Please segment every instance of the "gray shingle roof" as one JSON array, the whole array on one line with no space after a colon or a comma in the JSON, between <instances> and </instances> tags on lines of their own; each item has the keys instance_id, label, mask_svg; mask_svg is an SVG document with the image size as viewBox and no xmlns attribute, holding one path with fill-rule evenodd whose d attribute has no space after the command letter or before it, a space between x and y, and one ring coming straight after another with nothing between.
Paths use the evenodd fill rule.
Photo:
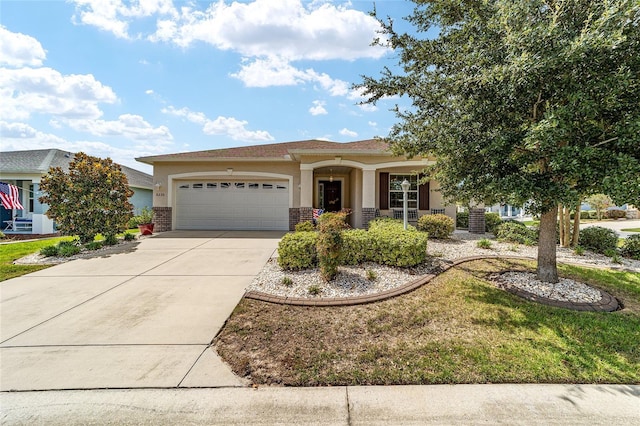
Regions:
<instances>
[{"instance_id":1,"label":"gray shingle roof","mask_svg":"<svg viewBox=\"0 0 640 426\"><path fill-rule=\"evenodd\" d=\"M43 149L41 150L9 151L0 152L0 172L7 173L43 174L47 173L50 167L59 167L68 172L70 163L76 155L73 153L57 149ZM120 165L121 169L126 174L130 186L149 189L153 189L153 180L152 176L143 172L130 168L126 166Z\"/></svg>"},{"instance_id":2,"label":"gray shingle roof","mask_svg":"<svg viewBox=\"0 0 640 426\"><path fill-rule=\"evenodd\" d=\"M240 159L245 158L281 158L288 153L301 150L321 150L338 154L345 151L378 152L387 152L389 148L388 144L381 140L377 139L366 140L344 143L320 140L310 140L291 142L257 145L210 150L168 154L146 157L137 158L137 160L145 163L152 164L156 161L178 161L183 160L225 158L227 159L236 158Z\"/></svg>"}]
</instances>

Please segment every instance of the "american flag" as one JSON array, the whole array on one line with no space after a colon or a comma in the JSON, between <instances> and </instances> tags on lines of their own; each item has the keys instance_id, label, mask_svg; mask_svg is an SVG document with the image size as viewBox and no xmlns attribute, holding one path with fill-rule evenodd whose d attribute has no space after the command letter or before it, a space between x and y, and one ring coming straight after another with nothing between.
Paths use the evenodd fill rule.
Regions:
<instances>
[{"instance_id":1,"label":"american flag","mask_svg":"<svg viewBox=\"0 0 640 426\"><path fill-rule=\"evenodd\" d=\"M322 209L313 209L313 219L316 220L320 217L319 216L323 214L324 212L324 210Z\"/></svg>"},{"instance_id":2,"label":"american flag","mask_svg":"<svg viewBox=\"0 0 640 426\"><path fill-rule=\"evenodd\" d=\"M0 197L3 208L4 207L7 209L24 209L19 199L19 192L18 187L6 183L0 182Z\"/></svg>"}]
</instances>

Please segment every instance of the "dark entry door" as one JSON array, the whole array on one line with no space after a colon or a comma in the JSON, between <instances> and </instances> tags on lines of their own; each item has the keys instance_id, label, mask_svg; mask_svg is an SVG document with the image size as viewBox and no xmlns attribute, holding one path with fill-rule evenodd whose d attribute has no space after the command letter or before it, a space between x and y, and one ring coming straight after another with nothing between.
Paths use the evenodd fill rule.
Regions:
<instances>
[{"instance_id":1,"label":"dark entry door","mask_svg":"<svg viewBox=\"0 0 640 426\"><path fill-rule=\"evenodd\" d=\"M324 205L323 207L325 211L334 212L340 211L342 209L341 188L341 182L339 181L329 182L331 181L322 181L323 186L324 190Z\"/></svg>"}]
</instances>

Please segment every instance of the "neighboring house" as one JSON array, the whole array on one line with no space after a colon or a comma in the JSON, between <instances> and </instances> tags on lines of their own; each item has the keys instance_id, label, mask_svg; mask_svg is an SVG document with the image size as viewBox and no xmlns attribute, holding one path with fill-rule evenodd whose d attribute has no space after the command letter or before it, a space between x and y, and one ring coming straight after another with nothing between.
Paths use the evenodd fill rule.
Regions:
<instances>
[{"instance_id":1,"label":"neighboring house","mask_svg":"<svg viewBox=\"0 0 640 426\"><path fill-rule=\"evenodd\" d=\"M64 171L68 171L70 163L76 154L56 149L44 149L42 150L12 151L0 152L0 180L17 186L20 192L21 202L25 209L12 211L0 206L0 212L3 230L7 221L15 217L30 219L30 227L33 234L46 234L54 232L53 221L46 216L47 205L40 204L38 199L41 194L39 186L41 177L47 173L51 167L61 167ZM130 200L136 212L143 208L152 206L153 190L152 176L134 169L120 165L121 169L126 175L130 186L134 193Z\"/></svg>"},{"instance_id":2,"label":"neighboring house","mask_svg":"<svg viewBox=\"0 0 640 426\"><path fill-rule=\"evenodd\" d=\"M292 230L297 223L313 219L314 209L337 211L346 208L353 210L349 220L353 227L364 228L377 215L394 216L401 212L403 195L400 184L404 179L410 180L409 207L417 215L441 212L455 218L455 205L445 206L436 181L418 185L418 172L433 163L433 159L396 157L389 152L388 145L379 140L367 140L345 143L316 140L302 141L142 157L136 160L153 165L156 188L153 201L156 229L160 231L181 229Z\"/></svg>"},{"instance_id":3,"label":"neighboring house","mask_svg":"<svg viewBox=\"0 0 640 426\"><path fill-rule=\"evenodd\" d=\"M512 218L517 218L515 217L522 218L526 212L522 206L515 206L508 204L497 204L490 207L485 207L485 211L492 213L497 213L503 218L507 219Z\"/></svg>"}]
</instances>

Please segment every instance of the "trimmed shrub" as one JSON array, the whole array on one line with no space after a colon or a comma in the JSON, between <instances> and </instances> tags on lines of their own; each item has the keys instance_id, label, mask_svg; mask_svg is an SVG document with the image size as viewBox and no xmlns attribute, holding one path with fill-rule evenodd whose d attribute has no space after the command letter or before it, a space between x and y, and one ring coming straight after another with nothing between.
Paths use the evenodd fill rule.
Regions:
<instances>
[{"instance_id":1,"label":"trimmed shrub","mask_svg":"<svg viewBox=\"0 0 640 426\"><path fill-rule=\"evenodd\" d=\"M505 221L496 228L495 236L499 241L506 242L524 244L530 245L538 240L538 236L536 231L528 228L524 223L517 221Z\"/></svg>"},{"instance_id":2,"label":"trimmed shrub","mask_svg":"<svg viewBox=\"0 0 640 426\"><path fill-rule=\"evenodd\" d=\"M459 228L464 229L468 229L469 223L469 212L458 212L456 216L456 227Z\"/></svg>"},{"instance_id":3,"label":"trimmed shrub","mask_svg":"<svg viewBox=\"0 0 640 426\"><path fill-rule=\"evenodd\" d=\"M345 221L346 215L330 213L326 213L321 216L318 225L318 237L316 245L318 262L322 278L326 281L331 281L337 274L342 248L342 231L347 226Z\"/></svg>"},{"instance_id":4,"label":"trimmed shrub","mask_svg":"<svg viewBox=\"0 0 640 426\"><path fill-rule=\"evenodd\" d=\"M417 229L420 231L427 232L429 237L437 239L446 239L450 237L454 230L454 223L453 219L443 214L435 214L433 215L424 215L419 218L417 224Z\"/></svg>"},{"instance_id":5,"label":"trimmed shrub","mask_svg":"<svg viewBox=\"0 0 640 426\"><path fill-rule=\"evenodd\" d=\"M608 250L616 250L618 238L618 234L613 230L597 226L590 227L580 230L579 237L579 242L580 246L598 253L604 254Z\"/></svg>"},{"instance_id":6,"label":"trimmed shrub","mask_svg":"<svg viewBox=\"0 0 640 426\"><path fill-rule=\"evenodd\" d=\"M47 257L57 256L58 254L58 248L55 244L50 246L43 247L40 251L40 255Z\"/></svg>"},{"instance_id":7,"label":"trimmed shrub","mask_svg":"<svg viewBox=\"0 0 640 426\"><path fill-rule=\"evenodd\" d=\"M108 246L112 246L118 244L118 240L116 236L117 235L109 234L111 235L106 235L104 241L103 239L103 244Z\"/></svg>"},{"instance_id":8,"label":"trimmed shrub","mask_svg":"<svg viewBox=\"0 0 640 426\"><path fill-rule=\"evenodd\" d=\"M317 263L316 246L318 237L318 233L314 232L298 232L286 234L281 240L278 247L278 263L280 267L286 270L290 270L307 269L315 267Z\"/></svg>"},{"instance_id":9,"label":"trimmed shrub","mask_svg":"<svg viewBox=\"0 0 640 426\"><path fill-rule=\"evenodd\" d=\"M622 256L627 257L638 260L640 260L640 234L635 234L637 235L632 235L625 239L624 243L621 249Z\"/></svg>"},{"instance_id":10,"label":"trimmed shrub","mask_svg":"<svg viewBox=\"0 0 640 426\"><path fill-rule=\"evenodd\" d=\"M92 251L100 249L103 245L101 241L95 241L85 244L85 248Z\"/></svg>"},{"instance_id":11,"label":"trimmed shrub","mask_svg":"<svg viewBox=\"0 0 640 426\"><path fill-rule=\"evenodd\" d=\"M81 250L79 246L73 241L62 241L58 243L58 255L64 257L69 257L78 254Z\"/></svg>"},{"instance_id":12,"label":"trimmed shrub","mask_svg":"<svg viewBox=\"0 0 640 426\"><path fill-rule=\"evenodd\" d=\"M590 218L590 214L589 211L581 211L580 214L580 218L581 220L588 219Z\"/></svg>"},{"instance_id":13,"label":"trimmed shrub","mask_svg":"<svg viewBox=\"0 0 640 426\"><path fill-rule=\"evenodd\" d=\"M502 221L499 214L495 213L485 213L485 232L495 233L495 231L498 225L502 223Z\"/></svg>"},{"instance_id":14,"label":"trimmed shrub","mask_svg":"<svg viewBox=\"0 0 640 426\"><path fill-rule=\"evenodd\" d=\"M304 221L306 222L301 222L295 225L295 232L308 232L315 231L315 226L312 221Z\"/></svg>"},{"instance_id":15,"label":"trimmed shrub","mask_svg":"<svg viewBox=\"0 0 640 426\"><path fill-rule=\"evenodd\" d=\"M124 241L132 241L136 239L136 235L132 233L126 232L124 234Z\"/></svg>"},{"instance_id":16,"label":"trimmed shrub","mask_svg":"<svg viewBox=\"0 0 640 426\"><path fill-rule=\"evenodd\" d=\"M375 251L369 233L372 232L361 229L351 229L343 232L342 235L342 247L341 264L348 265L355 265L366 262L373 258Z\"/></svg>"},{"instance_id":17,"label":"trimmed shrub","mask_svg":"<svg viewBox=\"0 0 640 426\"><path fill-rule=\"evenodd\" d=\"M421 263L425 260L426 256L427 241L428 237L426 233L419 232L413 228L404 230L402 224L379 228L369 231L373 252L373 256L370 260L377 263L391 266L404 267L414 266Z\"/></svg>"}]
</instances>

